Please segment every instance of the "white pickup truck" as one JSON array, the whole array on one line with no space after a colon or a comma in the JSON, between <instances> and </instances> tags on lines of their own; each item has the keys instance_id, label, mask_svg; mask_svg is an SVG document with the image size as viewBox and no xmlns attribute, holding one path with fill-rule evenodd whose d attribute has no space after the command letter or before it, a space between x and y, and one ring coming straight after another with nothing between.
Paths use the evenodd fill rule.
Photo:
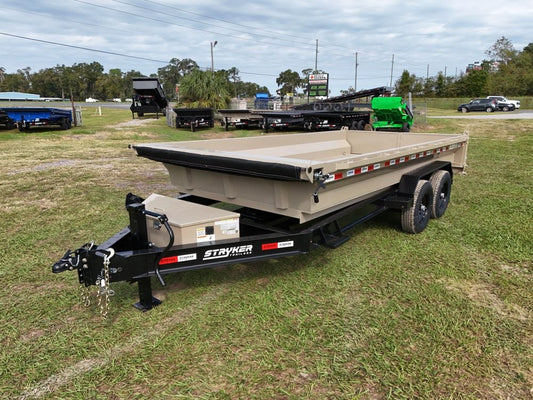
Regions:
<instances>
[{"instance_id":1,"label":"white pickup truck","mask_svg":"<svg viewBox=\"0 0 533 400\"><path fill-rule=\"evenodd\" d=\"M512 104L516 110L520 108L520 101L518 100L510 100L503 96L487 96L488 99L493 99L497 101L498 103L507 104Z\"/></svg>"}]
</instances>

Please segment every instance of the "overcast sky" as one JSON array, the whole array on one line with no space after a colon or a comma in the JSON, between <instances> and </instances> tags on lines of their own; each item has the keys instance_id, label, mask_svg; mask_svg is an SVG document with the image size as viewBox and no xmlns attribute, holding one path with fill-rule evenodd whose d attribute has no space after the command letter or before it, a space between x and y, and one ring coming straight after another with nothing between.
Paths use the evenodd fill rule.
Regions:
<instances>
[{"instance_id":1,"label":"overcast sky","mask_svg":"<svg viewBox=\"0 0 533 400\"><path fill-rule=\"evenodd\" d=\"M33 72L60 65L98 61L106 69L119 68L123 71L137 70L148 76L167 64L173 58L194 60L204 69L211 69L211 43L217 42L213 51L214 69L238 68L242 81L254 82L268 87L273 94L277 88L276 79L280 72L290 69L300 73L303 69L316 67L330 74L331 95L339 95L341 90L356 86L358 90L388 85L395 82L404 70L425 78L429 64L429 76L436 76L440 70L450 76L461 73L469 63L486 59L485 52L502 36L507 37L518 51L533 41L533 2L529 0L486 0L482 1L462 0L419 1L403 0L343 0L329 1L271 0L254 1L230 0L0 0L0 65L8 74L29 66ZM36 40L94 49L99 52L35 41ZM355 52L358 56L357 82L355 78ZM318 56L315 48L318 39Z\"/></svg>"}]
</instances>

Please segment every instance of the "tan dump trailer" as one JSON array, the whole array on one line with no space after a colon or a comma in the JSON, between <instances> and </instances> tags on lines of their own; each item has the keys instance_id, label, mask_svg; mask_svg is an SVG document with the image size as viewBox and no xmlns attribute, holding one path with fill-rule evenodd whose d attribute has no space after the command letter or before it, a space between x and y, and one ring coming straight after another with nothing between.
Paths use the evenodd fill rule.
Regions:
<instances>
[{"instance_id":1,"label":"tan dump trailer","mask_svg":"<svg viewBox=\"0 0 533 400\"><path fill-rule=\"evenodd\" d=\"M156 276L164 286L163 275L188 270L307 253L317 244L335 248L349 239L345 233L356 225L390 209L400 210L402 230L411 233L421 233L431 218L440 218L446 211L450 198L454 172L464 170L466 162L468 135L462 134L375 132L343 129L338 131L164 143L141 144L133 146L138 155L163 163L168 170L172 184L176 186L177 198L154 195L144 199L128 193L126 204L130 219L129 226L100 245L87 244L74 251L69 250L52 268L53 272L77 270L80 283L86 286L97 285L100 296L108 293L109 282L128 281L138 282L140 300L135 306L146 311L161 302L152 296L150 277Z\"/></svg>"}]
</instances>

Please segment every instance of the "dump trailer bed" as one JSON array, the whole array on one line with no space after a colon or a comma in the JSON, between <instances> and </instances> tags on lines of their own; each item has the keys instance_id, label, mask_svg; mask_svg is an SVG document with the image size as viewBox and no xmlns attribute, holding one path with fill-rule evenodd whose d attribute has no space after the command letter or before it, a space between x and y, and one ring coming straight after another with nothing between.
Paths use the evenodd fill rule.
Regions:
<instances>
[{"instance_id":1,"label":"dump trailer bed","mask_svg":"<svg viewBox=\"0 0 533 400\"><path fill-rule=\"evenodd\" d=\"M57 126L61 129L70 129L72 122L72 111L63 109L43 107L7 107L2 109L8 116L18 127L20 131L25 131L29 130L33 127L52 126Z\"/></svg>"},{"instance_id":2,"label":"dump trailer bed","mask_svg":"<svg viewBox=\"0 0 533 400\"><path fill-rule=\"evenodd\" d=\"M168 105L168 101L160 84L158 78L138 77L132 79L134 93L132 99L132 103L130 107L133 118L135 113L140 117L141 117L149 113L155 113L157 118L160 113L164 113L166 108Z\"/></svg>"},{"instance_id":3,"label":"dump trailer bed","mask_svg":"<svg viewBox=\"0 0 533 400\"><path fill-rule=\"evenodd\" d=\"M220 201L225 201L248 207L295 218L302 222L306 222L377 194L398 185L403 175L438 160L450 162L454 169L461 169L465 167L467 135L422 133L375 132L344 129L337 131L297 134L180 142L141 144L133 146L138 155L163 163L169 172L170 179L180 192Z\"/></svg>"}]
</instances>

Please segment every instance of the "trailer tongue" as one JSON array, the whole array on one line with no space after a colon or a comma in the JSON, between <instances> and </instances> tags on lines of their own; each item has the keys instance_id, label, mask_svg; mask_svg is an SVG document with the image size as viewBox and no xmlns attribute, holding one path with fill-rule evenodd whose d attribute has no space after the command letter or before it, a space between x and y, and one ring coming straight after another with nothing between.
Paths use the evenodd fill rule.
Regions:
<instances>
[{"instance_id":1,"label":"trailer tongue","mask_svg":"<svg viewBox=\"0 0 533 400\"><path fill-rule=\"evenodd\" d=\"M216 266L308 253L314 246L325 245L334 249L348 240L347 230L389 209L401 209L401 226L407 232L418 233L424 230L430 217L439 218L444 214L450 199L453 171L464 168L466 160L467 135L374 133L343 130L335 132L253 137L249 138L134 145L138 155L162 162L169 170L171 181L182 195L177 199L153 195L146 200L130 194L125 198L130 225L100 245L86 244L73 251L69 250L51 269L55 273L76 269L80 283L88 288L95 284L106 305L111 293L109 283L123 281L138 282L140 301L134 305L145 312L161 302L152 296L151 278L156 277L163 286L165 274ZM102 315L107 315L107 306L102 306Z\"/></svg>"}]
</instances>

